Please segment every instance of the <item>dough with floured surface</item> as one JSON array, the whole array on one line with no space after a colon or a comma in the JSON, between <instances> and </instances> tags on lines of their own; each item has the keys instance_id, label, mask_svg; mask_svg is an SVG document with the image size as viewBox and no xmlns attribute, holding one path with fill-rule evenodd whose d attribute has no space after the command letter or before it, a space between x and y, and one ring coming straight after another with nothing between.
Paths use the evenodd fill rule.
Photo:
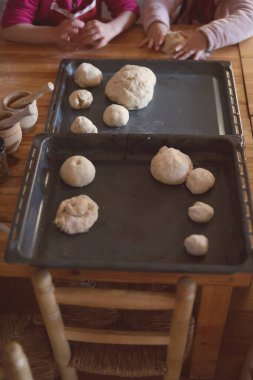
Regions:
<instances>
[{"instance_id":1,"label":"dough with floured surface","mask_svg":"<svg viewBox=\"0 0 253 380\"><path fill-rule=\"evenodd\" d=\"M94 166L90 160L83 156L72 156L65 160L60 169L60 176L63 181L67 184L74 187L82 187L87 185L91 183L94 179L96 171Z\"/></svg>"},{"instance_id":2,"label":"dough with floured surface","mask_svg":"<svg viewBox=\"0 0 253 380\"><path fill-rule=\"evenodd\" d=\"M83 63L79 65L75 71L74 76L74 80L76 84L83 88L89 87L93 87L98 86L101 82L103 78L102 72L98 68L93 65L89 63Z\"/></svg>"},{"instance_id":3,"label":"dough with floured surface","mask_svg":"<svg viewBox=\"0 0 253 380\"><path fill-rule=\"evenodd\" d=\"M72 132L77 134L80 133L98 133L97 127L93 124L91 120L83 116L78 116L72 123L70 128Z\"/></svg>"},{"instance_id":4,"label":"dough with floured surface","mask_svg":"<svg viewBox=\"0 0 253 380\"><path fill-rule=\"evenodd\" d=\"M98 205L91 198L86 195L79 195L66 200L62 201L58 208L54 222L57 227L61 230L68 234L74 234L88 232L89 230L98 219Z\"/></svg>"},{"instance_id":5,"label":"dough with floured surface","mask_svg":"<svg viewBox=\"0 0 253 380\"><path fill-rule=\"evenodd\" d=\"M129 119L129 111L124 107L120 105L116 104L112 104L105 109L103 116L103 120L106 125L112 127L117 127L124 126L128 123Z\"/></svg>"},{"instance_id":6,"label":"dough with floured surface","mask_svg":"<svg viewBox=\"0 0 253 380\"><path fill-rule=\"evenodd\" d=\"M93 96L90 91L86 90L76 90L71 93L69 97L69 103L72 108L77 109L85 109L89 107L93 101Z\"/></svg>"},{"instance_id":7,"label":"dough with floured surface","mask_svg":"<svg viewBox=\"0 0 253 380\"><path fill-rule=\"evenodd\" d=\"M206 192L213 187L213 186L215 182L215 178L212 173L208 170L203 168L197 168L193 170L192 170L187 177L186 181L186 185L189 190L194 194L202 194Z\"/></svg>"}]
</instances>

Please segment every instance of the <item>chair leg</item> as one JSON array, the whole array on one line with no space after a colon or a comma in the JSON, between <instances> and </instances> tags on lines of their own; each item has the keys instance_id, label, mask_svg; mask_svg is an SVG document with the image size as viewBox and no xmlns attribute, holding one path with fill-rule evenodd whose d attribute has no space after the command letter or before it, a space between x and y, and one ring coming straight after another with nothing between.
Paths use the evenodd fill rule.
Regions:
<instances>
[{"instance_id":1,"label":"chair leg","mask_svg":"<svg viewBox=\"0 0 253 380\"><path fill-rule=\"evenodd\" d=\"M166 363L168 370L163 379L166 380L179 380L181 372L184 354L186 346L190 319L192 312L195 297L196 289L196 283L189 278L185 277L180 279L177 285L175 305L173 313L172 322L170 332L170 344L168 348L167 355Z\"/></svg>"},{"instance_id":2,"label":"chair leg","mask_svg":"<svg viewBox=\"0 0 253 380\"><path fill-rule=\"evenodd\" d=\"M54 287L50 273L45 270L36 271L32 276L32 282L37 300L48 335L51 345L54 357L59 367L62 380L78 380L77 372L75 368L69 367L69 363L71 358L71 353L69 343L65 337L63 319L58 305L55 298L54 291Z\"/></svg>"}]
</instances>

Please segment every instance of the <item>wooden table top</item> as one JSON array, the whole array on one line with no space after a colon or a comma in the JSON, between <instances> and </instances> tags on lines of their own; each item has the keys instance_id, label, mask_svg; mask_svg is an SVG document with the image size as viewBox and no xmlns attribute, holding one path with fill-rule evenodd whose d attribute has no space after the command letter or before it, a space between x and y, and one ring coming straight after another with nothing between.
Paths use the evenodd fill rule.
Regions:
<instances>
[{"instance_id":1,"label":"wooden table top","mask_svg":"<svg viewBox=\"0 0 253 380\"><path fill-rule=\"evenodd\" d=\"M57 47L48 45L19 44L5 41L0 37L0 85L2 98L13 91L22 90L35 91L48 81L55 82L60 60L64 58L108 58L137 58L142 59L149 58L166 59L165 54L152 52L147 49L139 49L138 45L144 36L140 26L136 26L130 30L114 39L108 46L98 51L84 50L76 50L72 48ZM38 101L39 117L34 130L24 135L20 148L14 155L8 158L10 173L9 180L0 185L0 221L9 225L11 224L29 150L34 136L43 132L51 96L47 94ZM246 97L245 80L244 75L247 71L245 61L242 69L243 60L252 59L247 57L241 58L240 45L228 47L215 51L209 59L214 60L224 60L231 61L235 79L238 99L244 133L251 189L253 189L253 142L249 109L252 104L246 102L250 100L250 91ZM175 282L181 274L180 273L170 274L162 273L158 274L150 273L141 274L135 273L105 272L53 269L54 276L62 278L113 280L120 281L123 275L125 281L140 282L151 282L155 281L164 282ZM34 270L30 265L24 265L8 264L4 262L4 253L6 246L7 236L0 232L0 276L17 277L29 277ZM200 284L212 284L246 286L250 283L251 275L238 273L234 275L206 275L198 274L194 276ZM253 65L249 63L252 72ZM244 44L241 49L246 50Z\"/></svg>"}]
</instances>

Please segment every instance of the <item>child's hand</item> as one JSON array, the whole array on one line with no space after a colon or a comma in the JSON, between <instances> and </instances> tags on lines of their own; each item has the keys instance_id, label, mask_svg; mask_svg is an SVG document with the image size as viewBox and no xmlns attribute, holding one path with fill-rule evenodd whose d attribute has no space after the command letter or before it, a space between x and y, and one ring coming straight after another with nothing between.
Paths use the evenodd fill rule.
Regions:
<instances>
[{"instance_id":1,"label":"child's hand","mask_svg":"<svg viewBox=\"0 0 253 380\"><path fill-rule=\"evenodd\" d=\"M85 26L81 32L80 33L80 40L82 44L87 45L95 49L98 49L103 47L107 45L110 40L114 37L115 33L114 34L111 26L110 23L104 23L98 20L91 20L85 24Z\"/></svg>"},{"instance_id":2,"label":"child's hand","mask_svg":"<svg viewBox=\"0 0 253 380\"><path fill-rule=\"evenodd\" d=\"M55 35L55 41L59 43L65 42L69 42L72 36L79 33L79 29L81 29L85 26L84 22L78 19L72 20L67 19L63 21L60 24L55 27L56 32Z\"/></svg>"},{"instance_id":3,"label":"child's hand","mask_svg":"<svg viewBox=\"0 0 253 380\"><path fill-rule=\"evenodd\" d=\"M182 32L181 33L185 39L182 43L178 44L175 49L175 53L173 56L174 60L175 59L185 60L189 58L193 58L195 60L202 58L206 55L206 51L208 48L208 40L204 33L200 31L195 31L190 33L186 34Z\"/></svg>"},{"instance_id":4,"label":"child's hand","mask_svg":"<svg viewBox=\"0 0 253 380\"><path fill-rule=\"evenodd\" d=\"M147 35L140 45L140 47L142 47L146 45L149 49L153 49L153 48L158 51L163 43L166 36L169 30L167 26L163 23L159 22L155 22L150 25L150 26L147 31Z\"/></svg>"}]
</instances>

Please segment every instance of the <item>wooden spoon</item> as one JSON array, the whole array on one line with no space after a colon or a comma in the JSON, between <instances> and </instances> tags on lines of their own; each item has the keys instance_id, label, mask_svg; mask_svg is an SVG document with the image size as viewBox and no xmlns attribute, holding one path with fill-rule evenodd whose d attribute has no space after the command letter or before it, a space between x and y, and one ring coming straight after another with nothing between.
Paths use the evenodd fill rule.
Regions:
<instances>
[{"instance_id":1,"label":"wooden spoon","mask_svg":"<svg viewBox=\"0 0 253 380\"><path fill-rule=\"evenodd\" d=\"M12 115L12 116L0 120L0 130L6 129L21 121L24 117L29 116L33 114L33 107L32 105L28 105L28 106ZM1 117L1 116L6 114L5 111L1 111L3 112L0 112L0 119Z\"/></svg>"},{"instance_id":2,"label":"wooden spoon","mask_svg":"<svg viewBox=\"0 0 253 380\"><path fill-rule=\"evenodd\" d=\"M19 99L10 104L9 107L14 109L21 108L29 104L35 100L39 99L41 97L45 94L54 90L54 84L51 82L47 82L42 88L37 91Z\"/></svg>"}]
</instances>

